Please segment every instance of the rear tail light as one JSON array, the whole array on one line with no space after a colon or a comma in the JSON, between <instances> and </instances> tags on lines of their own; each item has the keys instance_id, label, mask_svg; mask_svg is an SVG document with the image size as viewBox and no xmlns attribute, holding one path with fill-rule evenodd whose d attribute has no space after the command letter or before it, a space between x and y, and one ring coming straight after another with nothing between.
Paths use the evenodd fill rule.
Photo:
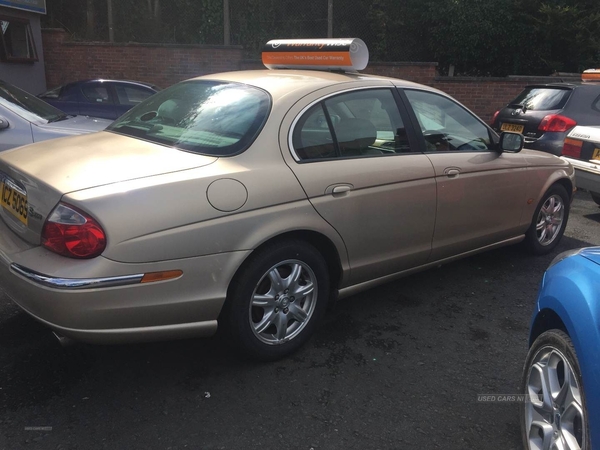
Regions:
<instances>
[{"instance_id":1,"label":"rear tail light","mask_svg":"<svg viewBox=\"0 0 600 450\"><path fill-rule=\"evenodd\" d=\"M580 158L581 154L581 150L583 145L582 141L569 138L566 138L563 146L562 155L575 158Z\"/></svg>"},{"instance_id":2,"label":"rear tail light","mask_svg":"<svg viewBox=\"0 0 600 450\"><path fill-rule=\"evenodd\" d=\"M541 122L538 129L545 132L565 132L576 126L577 122L570 118L560 115L556 114L552 114L544 117Z\"/></svg>"},{"instance_id":3,"label":"rear tail light","mask_svg":"<svg viewBox=\"0 0 600 450\"><path fill-rule=\"evenodd\" d=\"M493 125L495 124L500 111L501 110L497 110L493 115L492 119L490 123L491 126L495 126Z\"/></svg>"},{"instance_id":4,"label":"rear tail light","mask_svg":"<svg viewBox=\"0 0 600 450\"><path fill-rule=\"evenodd\" d=\"M42 245L48 249L63 256L82 259L95 257L101 254L104 250L106 246L106 236L101 226L90 216L69 205L63 203L59 203L52 212L46 221L43 228L41 237Z\"/></svg>"}]
</instances>

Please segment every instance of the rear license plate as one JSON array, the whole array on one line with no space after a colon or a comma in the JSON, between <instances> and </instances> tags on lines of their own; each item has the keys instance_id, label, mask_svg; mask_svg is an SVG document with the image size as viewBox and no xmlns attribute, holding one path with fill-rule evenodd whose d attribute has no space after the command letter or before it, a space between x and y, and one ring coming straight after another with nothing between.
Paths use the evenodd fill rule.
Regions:
<instances>
[{"instance_id":1,"label":"rear license plate","mask_svg":"<svg viewBox=\"0 0 600 450\"><path fill-rule=\"evenodd\" d=\"M6 179L0 182L0 205L10 213L19 219L23 224L27 225L28 210L27 193L21 189L8 179Z\"/></svg>"},{"instance_id":2,"label":"rear license plate","mask_svg":"<svg viewBox=\"0 0 600 450\"><path fill-rule=\"evenodd\" d=\"M507 131L511 132L522 133L524 129L524 125L513 124L507 123L503 123L501 126L501 131Z\"/></svg>"},{"instance_id":3,"label":"rear license plate","mask_svg":"<svg viewBox=\"0 0 600 450\"><path fill-rule=\"evenodd\" d=\"M600 148L595 148L594 153L593 151L592 159L595 160L600 160Z\"/></svg>"}]
</instances>

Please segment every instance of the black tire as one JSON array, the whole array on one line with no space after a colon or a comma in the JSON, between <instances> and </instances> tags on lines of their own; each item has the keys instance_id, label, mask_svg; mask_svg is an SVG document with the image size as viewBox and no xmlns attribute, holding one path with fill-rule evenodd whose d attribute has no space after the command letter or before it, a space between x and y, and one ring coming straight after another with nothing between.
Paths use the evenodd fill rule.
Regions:
<instances>
[{"instance_id":1,"label":"black tire","mask_svg":"<svg viewBox=\"0 0 600 450\"><path fill-rule=\"evenodd\" d=\"M564 187L560 185L555 184L544 194L533 215L531 224L526 233L525 243L531 252L536 255L543 255L552 252L559 243L564 233L568 221L570 206L570 199ZM558 196L562 200L563 210L563 216L561 224L554 237L550 242L543 243L539 240L537 226L542 217L541 211L547 201L554 196Z\"/></svg>"},{"instance_id":2,"label":"black tire","mask_svg":"<svg viewBox=\"0 0 600 450\"><path fill-rule=\"evenodd\" d=\"M280 359L296 351L309 340L325 314L330 293L328 268L322 255L309 243L298 240L290 240L270 245L253 254L240 270L231 284L222 320L231 343L244 355L256 360L269 361ZM266 306L253 306L254 294L268 297L270 303ZM307 289L311 283L316 283L316 288L310 293L296 299L292 294ZM281 281L279 290L268 275L272 269L276 270ZM298 281L285 290L285 285L294 277L291 272L294 267L299 272ZM264 331L258 330L260 323L270 323ZM279 329L290 333L279 340ZM297 319L302 311L307 314L304 321ZM274 296L277 291L277 300Z\"/></svg>"},{"instance_id":3,"label":"black tire","mask_svg":"<svg viewBox=\"0 0 600 450\"><path fill-rule=\"evenodd\" d=\"M594 193L590 193L593 201L598 205L600 206L600 194Z\"/></svg>"},{"instance_id":4,"label":"black tire","mask_svg":"<svg viewBox=\"0 0 600 450\"><path fill-rule=\"evenodd\" d=\"M581 450L591 450L591 445L589 429L590 418L587 413L585 393L578 359L571 340L567 334L560 330L553 329L542 333L535 341L529 351L524 365L521 386L521 392L526 395L530 394L533 398L537 397L535 390L529 391L530 379L532 386L536 385L535 375L532 369L538 359L552 350L558 353L568 361L577 382L581 399L581 408L583 412L582 420L573 421L580 424L572 427ZM520 415L521 431L524 449L528 450L532 447L529 444L530 435L527 423L528 410L533 407L531 401L527 400L520 405ZM546 423L557 424L556 416L568 420L570 426L572 422L568 416L570 412L561 409L560 400L556 402L554 411L547 414L552 418ZM556 439L563 435L570 427L563 421L561 430L550 439ZM562 370L566 370L564 363L558 363L557 374ZM537 439L542 439L538 433L533 432L532 435ZM559 386L565 385L563 376L563 383L560 385L560 377L557 377Z\"/></svg>"}]
</instances>

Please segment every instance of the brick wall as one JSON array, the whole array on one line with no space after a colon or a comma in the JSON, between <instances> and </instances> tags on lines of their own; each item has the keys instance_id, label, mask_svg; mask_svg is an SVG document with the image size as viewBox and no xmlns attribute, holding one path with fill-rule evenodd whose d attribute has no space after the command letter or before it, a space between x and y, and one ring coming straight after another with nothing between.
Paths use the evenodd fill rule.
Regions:
<instances>
[{"instance_id":1,"label":"brick wall","mask_svg":"<svg viewBox=\"0 0 600 450\"><path fill-rule=\"evenodd\" d=\"M43 30L43 41L48 89L68 82L92 78L104 78L127 79L152 83L164 88L183 80L201 75L225 71L265 68L260 61L243 59L243 49L239 46L218 46L85 42L72 42L65 31L58 29ZM527 84L572 81L554 77L516 77L496 78L438 77L436 72L437 62L371 62L363 72L403 79L435 87L451 95L485 120L489 122L494 112L512 100Z\"/></svg>"},{"instance_id":2,"label":"brick wall","mask_svg":"<svg viewBox=\"0 0 600 450\"><path fill-rule=\"evenodd\" d=\"M109 78L135 80L154 84L164 88L180 81L200 75L225 71L239 70L243 48L239 46L219 46L119 43L89 42L71 42L68 34L62 30L46 29L43 33L43 45L44 49L47 85L49 89L68 82L93 78Z\"/></svg>"}]
</instances>

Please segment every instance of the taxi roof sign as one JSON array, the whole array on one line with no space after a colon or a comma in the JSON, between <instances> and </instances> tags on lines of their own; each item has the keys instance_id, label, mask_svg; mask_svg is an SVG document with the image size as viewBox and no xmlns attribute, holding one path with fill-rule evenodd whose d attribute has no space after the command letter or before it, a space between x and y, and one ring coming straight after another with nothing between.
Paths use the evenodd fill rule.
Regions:
<instances>
[{"instance_id":1,"label":"taxi roof sign","mask_svg":"<svg viewBox=\"0 0 600 450\"><path fill-rule=\"evenodd\" d=\"M337 38L333 39L279 39L269 41L262 50L262 62L268 69L276 69L280 68L295 69L336 70L353 72L364 69L368 65L369 55L367 46L360 38Z\"/></svg>"},{"instance_id":2,"label":"taxi roof sign","mask_svg":"<svg viewBox=\"0 0 600 450\"><path fill-rule=\"evenodd\" d=\"M600 81L600 69L587 69L589 70L585 70L582 74L582 81Z\"/></svg>"}]
</instances>

